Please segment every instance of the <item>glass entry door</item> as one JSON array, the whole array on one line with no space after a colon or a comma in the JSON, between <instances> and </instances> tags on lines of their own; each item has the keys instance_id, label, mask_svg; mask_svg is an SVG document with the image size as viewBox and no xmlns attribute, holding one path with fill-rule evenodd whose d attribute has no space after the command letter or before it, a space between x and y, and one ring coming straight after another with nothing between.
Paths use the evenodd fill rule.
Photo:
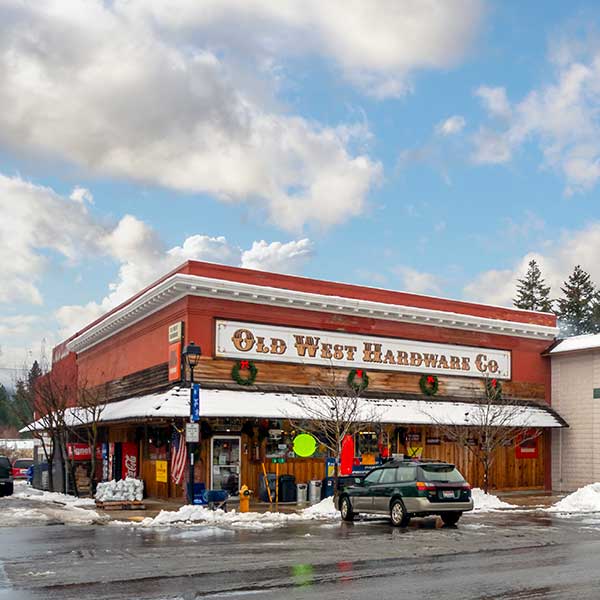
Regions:
<instances>
[{"instance_id":1,"label":"glass entry door","mask_svg":"<svg viewBox=\"0 0 600 600\"><path fill-rule=\"evenodd\" d=\"M211 489L220 489L228 491L230 495L237 496L239 492L239 482L241 462L240 455L241 438L238 436L213 436L211 444Z\"/></svg>"}]
</instances>

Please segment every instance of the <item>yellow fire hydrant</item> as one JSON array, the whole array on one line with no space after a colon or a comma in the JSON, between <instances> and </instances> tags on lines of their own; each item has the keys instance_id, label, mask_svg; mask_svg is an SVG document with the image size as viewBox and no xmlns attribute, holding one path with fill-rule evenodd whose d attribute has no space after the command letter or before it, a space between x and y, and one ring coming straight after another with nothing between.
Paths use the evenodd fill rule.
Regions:
<instances>
[{"instance_id":1,"label":"yellow fire hydrant","mask_svg":"<svg viewBox=\"0 0 600 600\"><path fill-rule=\"evenodd\" d=\"M239 491L240 497L240 512L242 513L249 512L250 506L250 497L253 493L253 491L249 489L246 485L243 485Z\"/></svg>"}]
</instances>

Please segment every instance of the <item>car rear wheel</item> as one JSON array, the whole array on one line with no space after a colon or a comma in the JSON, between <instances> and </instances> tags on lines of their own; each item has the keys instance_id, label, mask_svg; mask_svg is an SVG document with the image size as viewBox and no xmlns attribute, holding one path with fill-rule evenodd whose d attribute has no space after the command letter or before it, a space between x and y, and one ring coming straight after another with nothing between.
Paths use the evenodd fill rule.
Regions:
<instances>
[{"instance_id":1,"label":"car rear wheel","mask_svg":"<svg viewBox=\"0 0 600 600\"><path fill-rule=\"evenodd\" d=\"M456 525L460 518L462 514L461 512L445 512L440 515L444 525Z\"/></svg>"},{"instance_id":2,"label":"car rear wheel","mask_svg":"<svg viewBox=\"0 0 600 600\"><path fill-rule=\"evenodd\" d=\"M340 508L341 516L344 521L353 521L355 516L350 503L349 498L346 496L341 499Z\"/></svg>"},{"instance_id":3,"label":"car rear wheel","mask_svg":"<svg viewBox=\"0 0 600 600\"><path fill-rule=\"evenodd\" d=\"M410 521L410 516L407 514L405 506L401 500L394 500L391 505L390 510L390 515L391 521L393 526L398 527L407 527Z\"/></svg>"}]
</instances>

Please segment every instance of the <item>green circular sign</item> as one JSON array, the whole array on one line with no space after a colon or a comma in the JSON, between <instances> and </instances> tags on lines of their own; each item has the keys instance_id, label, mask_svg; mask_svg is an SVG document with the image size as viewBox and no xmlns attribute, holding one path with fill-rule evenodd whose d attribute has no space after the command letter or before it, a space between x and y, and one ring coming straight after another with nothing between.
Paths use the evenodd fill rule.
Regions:
<instances>
[{"instance_id":1,"label":"green circular sign","mask_svg":"<svg viewBox=\"0 0 600 600\"><path fill-rule=\"evenodd\" d=\"M298 435L294 438L293 445L293 449L296 455L303 457L308 457L312 456L315 452L317 448L317 440L313 436L309 434L304 433Z\"/></svg>"}]
</instances>

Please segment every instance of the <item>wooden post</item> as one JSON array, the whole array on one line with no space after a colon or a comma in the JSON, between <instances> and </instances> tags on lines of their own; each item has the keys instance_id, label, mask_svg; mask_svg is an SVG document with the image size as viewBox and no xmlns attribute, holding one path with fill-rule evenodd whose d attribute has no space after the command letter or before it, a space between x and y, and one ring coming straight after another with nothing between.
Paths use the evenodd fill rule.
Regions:
<instances>
[{"instance_id":1,"label":"wooden post","mask_svg":"<svg viewBox=\"0 0 600 600\"><path fill-rule=\"evenodd\" d=\"M266 487L267 493L269 500L270 503L272 503L272 498L268 479L266 469L264 462L263 461L262 466L263 474Z\"/></svg>"}]
</instances>

